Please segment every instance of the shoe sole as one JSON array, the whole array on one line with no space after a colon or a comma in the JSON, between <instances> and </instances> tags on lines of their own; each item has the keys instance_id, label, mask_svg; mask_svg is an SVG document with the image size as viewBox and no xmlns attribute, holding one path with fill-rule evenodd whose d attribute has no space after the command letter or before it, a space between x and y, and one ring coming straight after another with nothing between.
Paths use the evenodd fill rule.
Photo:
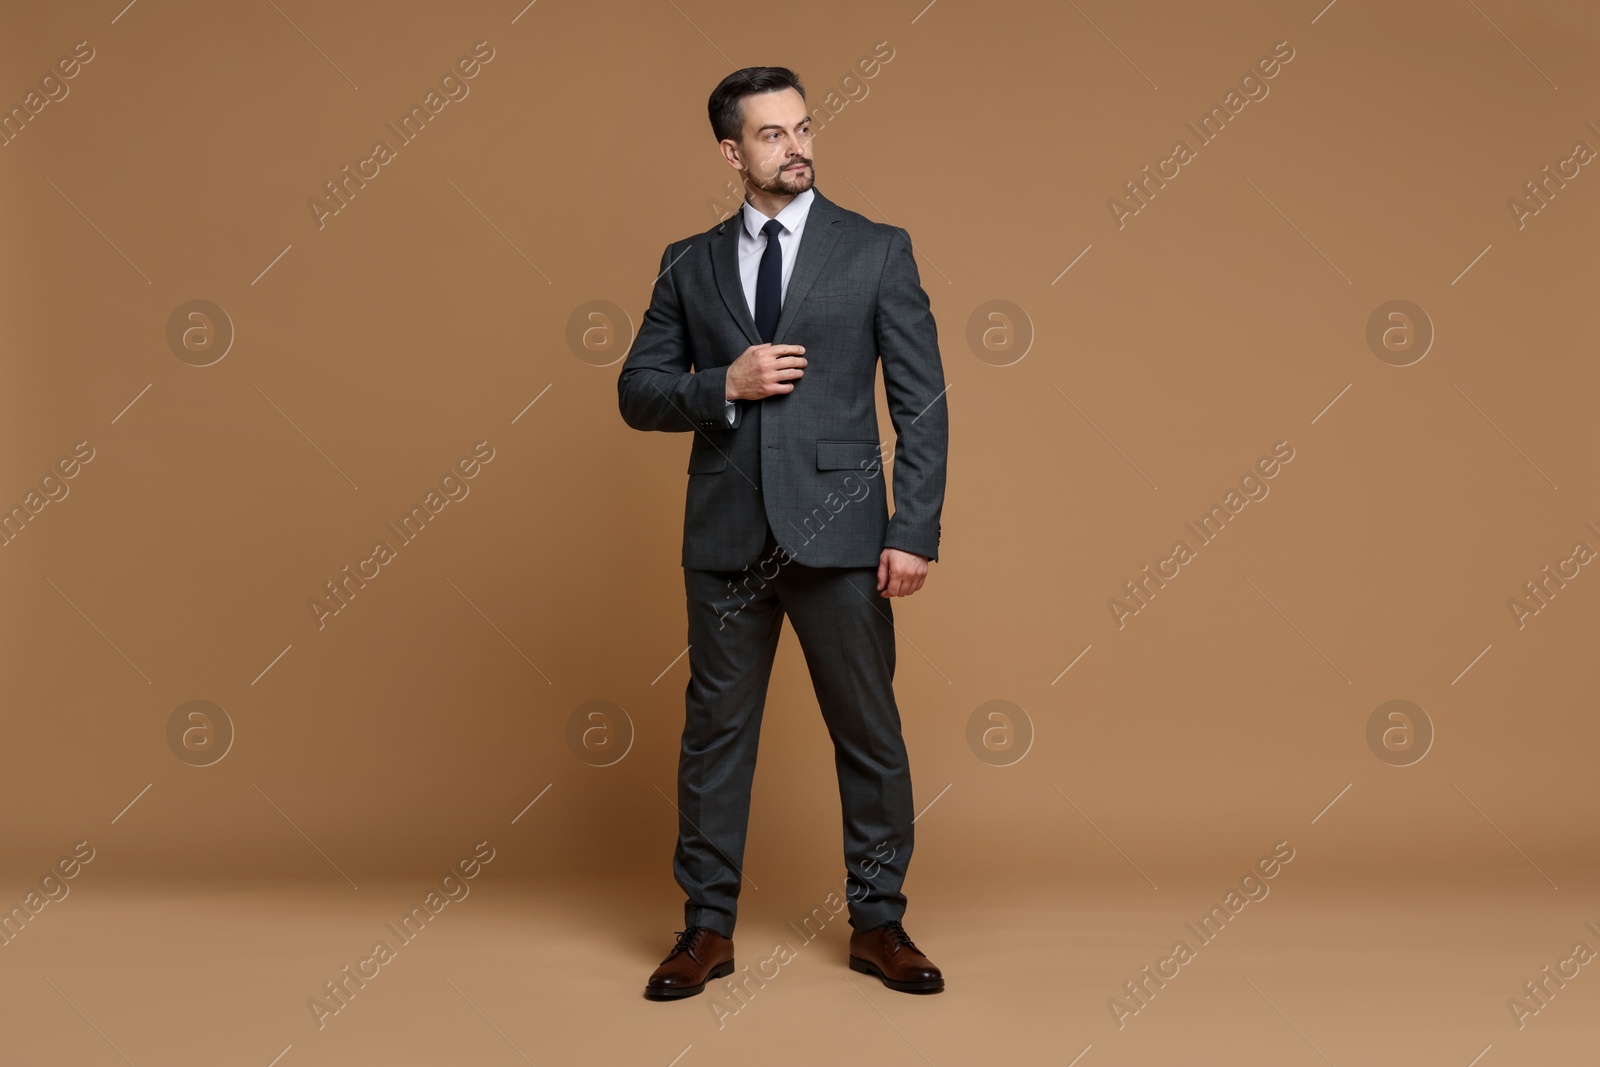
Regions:
<instances>
[{"instance_id":1,"label":"shoe sole","mask_svg":"<svg viewBox=\"0 0 1600 1067\"><path fill-rule=\"evenodd\" d=\"M920 981L900 981L887 978L876 965L852 955L849 959L849 965L852 970L878 977L886 987L898 991L912 993L932 993L944 991L944 978Z\"/></svg>"},{"instance_id":2,"label":"shoe sole","mask_svg":"<svg viewBox=\"0 0 1600 1067\"><path fill-rule=\"evenodd\" d=\"M702 982L694 986L654 989L647 987L644 994L647 999L660 1000L672 1000L696 995L702 992L707 981L729 975L734 969L734 963L731 959L713 967Z\"/></svg>"}]
</instances>

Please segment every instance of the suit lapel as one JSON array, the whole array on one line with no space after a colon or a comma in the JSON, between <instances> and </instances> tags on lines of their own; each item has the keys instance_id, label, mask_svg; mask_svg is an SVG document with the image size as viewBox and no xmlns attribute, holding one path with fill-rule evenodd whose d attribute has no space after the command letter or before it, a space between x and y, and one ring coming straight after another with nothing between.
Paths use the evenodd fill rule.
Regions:
<instances>
[{"instance_id":1,"label":"suit lapel","mask_svg":"<svg viewBox=\"0 0 1600 1067\"><path fill-rule=\"evenodd\" d=\"M822 272L838 238L843 213L816 190L802 233L797 259L787 286L773 342L782 344L787 330L798 315L805 299ZM712 256L716 284L726 307L752 345L761 343L743 289L738 260L739 229L743 226L743 205L717 228Z\"/></svg>"},{"instance_id":2,"label":"suit lapel","mask_svg":"<svg viewBox=\"0 0 1600 1067\"><path fill-rule=\"evenodd\" d=\"M797 260L792 271L784 297L779 320L774 333L774 343L781 344L814 283L820 276L838 238L842 213L819 192L815 192L801 237Z\"/></svg>"},{"instance_id":3,"label":"suit lapel","mask_svg":"<svg viewBox=\"0 0 1600 1067\"><path fill-rule=\"evenodd\" d=\"M754 322L743 289L738 259L739 228L743 226L743 204L740 208L720 224L713 240L712 259L716 285L728 310L752 345L762 343Z\"/></svg>"}]
</instances>

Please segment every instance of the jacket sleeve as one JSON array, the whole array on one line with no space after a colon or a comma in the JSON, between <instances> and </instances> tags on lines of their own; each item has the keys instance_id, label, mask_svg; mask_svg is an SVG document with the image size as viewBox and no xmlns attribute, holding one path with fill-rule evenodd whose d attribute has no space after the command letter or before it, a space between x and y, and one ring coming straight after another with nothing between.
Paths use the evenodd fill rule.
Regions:
<instances>
[{"instance_id":1,"label":"jacket sleeve","mask_svg":"<svg viewBox=\"0 0 1600 1067\"><path fill-rule=\"evenodd\" d=\"M624 420L633 429L678 432L727 427L725 396L726 365L694 371L694 357L690 351L685 316L673 269L676 259L690 250L675 253L672 244L665 249L648 308L618 378L619 409Z\"/></svg>"},{"instance_id":2,"label":"jacket sleeve","mask_svg":"<svg viewBox=\"0 0 1600 1067\"><path fill-rule=\"evenodd\" d=\"M907 230L894 226L879 284L875 320L876 341L883 370L889 412L897 440L892 469L892 488L895 507L884 544L936 560L940 536L940 520L945 490L948 438L948 414L936 324L920 280Z\"/></svg>"}]
</instances>

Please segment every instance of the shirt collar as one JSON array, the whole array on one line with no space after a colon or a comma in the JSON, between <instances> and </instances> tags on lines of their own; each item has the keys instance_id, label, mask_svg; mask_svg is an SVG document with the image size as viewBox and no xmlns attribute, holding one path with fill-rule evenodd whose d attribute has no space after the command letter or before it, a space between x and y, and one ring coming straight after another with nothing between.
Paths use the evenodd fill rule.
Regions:
<instances>
[{"instance_id":1,"label":"shirt collar","mask_svg":"<svg viewBox=\"0 0 1600 1067\"><path fill-rule=\"evenodd\" d=\"M793 233L806 218L814 198L814 186L795 196L775 217L787 232ZM750 237L759 237L763 226L768 220L766 216L746 199L742 208L744 226Z\"/></svg>"}]
</instances>

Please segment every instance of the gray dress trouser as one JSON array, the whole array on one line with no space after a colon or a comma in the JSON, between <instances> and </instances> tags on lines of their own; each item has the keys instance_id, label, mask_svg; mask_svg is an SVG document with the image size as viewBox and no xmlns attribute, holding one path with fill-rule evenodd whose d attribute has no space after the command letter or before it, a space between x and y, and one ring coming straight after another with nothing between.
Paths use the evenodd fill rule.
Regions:
<instances>
[{"instance_id":1,"label":"gray dress trouser","mask_svg":"<svg viewBox=\"0 0 1600 1067\"><path fill-rule=\"evenodd\" d=\"M841 803L849 923L860 930L902 918L907 903L901 889L913 848L913 800L907 753L892 685L896 657L891 600L878 594L875 568L807 568L783 555L770 531L760 560L737 572L685 569L690 672L678 775L679 836L673 862L675 879L686 894L685 921L731 937L736 919L753 777L766 693L784 616L789 617L804 654L820 708L833 743Z\"/></svg>"}]
</instances>

